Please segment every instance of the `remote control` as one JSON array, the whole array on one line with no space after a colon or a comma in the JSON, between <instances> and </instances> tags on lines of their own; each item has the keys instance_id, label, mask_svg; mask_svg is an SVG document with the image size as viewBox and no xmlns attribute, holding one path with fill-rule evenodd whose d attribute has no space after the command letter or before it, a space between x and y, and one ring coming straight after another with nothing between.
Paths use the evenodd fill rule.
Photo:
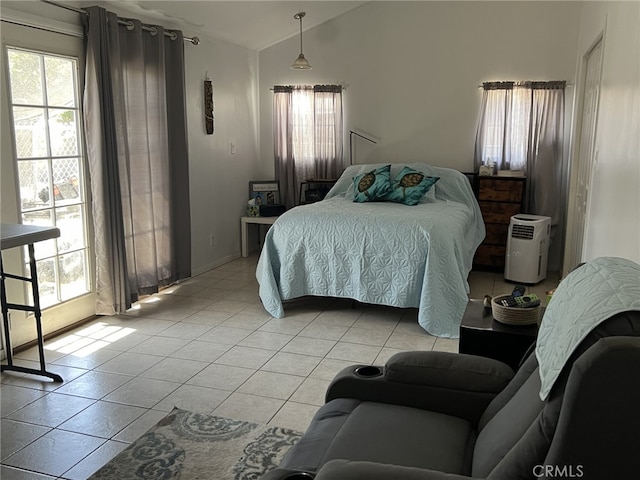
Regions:
<instances>
[{"instance_id":1,"label":"remote control","mask_svg":"<svg viewBox=\"0 0 640 480\"><path fill-rule=\"evenodd\" d=\"M524 295L526 290L524 286L520 285L516 285L513 290L511 294L512 297L520 297Z\"/></svg>"},{"instance_id":2,"label":"remote control","mask_svg":"<svg viewBox=\"0 0 640 480\"><path fill-rule=\"evenodd\" d=\"M523 308L528 308L535 307L540 305L540 301L536 294L530 294L525 296L511 297L513 296L506 297L500 300L500 303L504 306L508 307Z\"/></svg>"}]
</instances>

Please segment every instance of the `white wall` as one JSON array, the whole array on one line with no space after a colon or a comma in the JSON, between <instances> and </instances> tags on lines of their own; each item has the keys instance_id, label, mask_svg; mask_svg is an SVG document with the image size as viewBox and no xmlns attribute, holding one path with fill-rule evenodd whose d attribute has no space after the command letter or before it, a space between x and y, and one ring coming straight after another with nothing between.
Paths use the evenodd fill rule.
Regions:
<instances>
[{"instance_id":1,"label":"white wall","mask_svg":"<svg viewBox=\"0 0 640 480\"><path fill-rule=\"evenodd\" d=\"M597 160L592 175L592 184L588 220L584 241L583 262L601 256L620 256L640 263L640 2L586 2L583 8L577 56L580 60L604 31L604 44L603 65L595 145Z\"/></svg>"},{"instance_id":2,"label":"white wall","mask_svg":"<svg viewBox=\"0 0 640 480\"><path fill-rule=\"evenodd\" d=\"M356 140L356 163L426 161L436 165L465 170L472 170L475 133L481 95L478 85L489 80L566 80L573 84L576 67L576 51L581 5L575 2L397 2L376 1L364 5L340 17L304 33L304 52L314 68L310 71L293 71L288 68L299 51L299 39L295 37L260 52L260 153L266 168L273 169L272 100L269 90L275 84L340 83L347 86L344 98L345 131L356 128L382 138L380 145L373 145L363 140ZM349 162L348 136L345 142L345 164ZM571 107L573 90L568 88L567 104Z\"/></svg>"},{"instance_id":3,"label":"white wall","mask_svg":"<svg viewBox=\"0 0 640 480\"><path fill-rule=\"evenodd\" d=\"M190 172L192 255L193 274L198 274L240 256L240 217L246 213L249 180L271 177L262 173L258 160L257 88L257 52L214 39L200 36L202 43L197 46L186 46L186 78ZM213 84L214 96L214 135L207 135L205 131L203 96L203 81L207 70ZM214 245L210 247L210 235L214 235ZM235 145L235 154L231 153L231 142Z\"/></svg>"}]
</instances>

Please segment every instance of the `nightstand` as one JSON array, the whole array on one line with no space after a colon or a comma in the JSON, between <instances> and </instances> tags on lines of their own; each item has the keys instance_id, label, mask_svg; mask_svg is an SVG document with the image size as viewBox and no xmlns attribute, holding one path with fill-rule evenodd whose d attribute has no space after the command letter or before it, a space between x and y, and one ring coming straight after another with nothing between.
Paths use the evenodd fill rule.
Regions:
<instances>
[{"instance_id":1,"label":"nightstand","mask_svg":"<svg viewBox=\"0 0 640 480\"><path fill-rule=\"evenodd\" d=\"M269 225L273 225L276 220L277 220L278 216L268 217L262 217L258 216L254 217L245 216L241 218L241 257L248 257L248 224Z\"/></svg>"},{"instance_id":2,"label":"nightstand","mask_svg":"<svg viewBox=\"0 0 640 480\"><path fill-rule=\"evenodd\" d=\"M531 345L535 342L538 331L538 324L524 325L509 325L498 322L494 319L490 308L485 309L482 300L469 300L460 328L459 353L478 355L499 360L509 365L515 370L518 366L524 355Z\"/></svg>"}]
</instances>

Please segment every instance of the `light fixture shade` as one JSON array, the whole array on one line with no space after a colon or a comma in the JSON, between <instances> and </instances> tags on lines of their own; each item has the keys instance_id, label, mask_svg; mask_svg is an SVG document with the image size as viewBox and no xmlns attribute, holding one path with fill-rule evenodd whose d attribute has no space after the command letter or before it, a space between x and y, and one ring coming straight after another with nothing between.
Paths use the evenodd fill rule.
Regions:
<instances>
[{"instance_id":1,"label":"light fixture shade","mask_svg":"<svg viewBox=\"0 0 640 480\"><path fill-rule=\"evenodd\" d=\"M312 68L308 61L305 57L303 53L300 53L299 55L291 66L290 68L296 70L308 70L312 69Z\"/></svg>"}]
</instances>

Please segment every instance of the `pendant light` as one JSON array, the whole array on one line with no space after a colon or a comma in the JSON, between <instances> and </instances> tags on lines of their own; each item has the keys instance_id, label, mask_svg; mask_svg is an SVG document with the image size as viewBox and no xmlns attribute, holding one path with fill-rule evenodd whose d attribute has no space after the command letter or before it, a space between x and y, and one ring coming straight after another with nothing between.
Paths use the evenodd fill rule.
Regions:
<instances>
[{"instance_id":1,"label":"pendant light","mask_svg":"<svg viewBox=\"0 0 640 480\"><path fill-rule=\"evenodd\" d=\"M304 12L299 12L293 17L300 22L300 53L290 68L296 70L309 70L312 68L308 61L305 57L303 53L302 42L302 18L307 14Z\"/></svg>"}]
</instances>

